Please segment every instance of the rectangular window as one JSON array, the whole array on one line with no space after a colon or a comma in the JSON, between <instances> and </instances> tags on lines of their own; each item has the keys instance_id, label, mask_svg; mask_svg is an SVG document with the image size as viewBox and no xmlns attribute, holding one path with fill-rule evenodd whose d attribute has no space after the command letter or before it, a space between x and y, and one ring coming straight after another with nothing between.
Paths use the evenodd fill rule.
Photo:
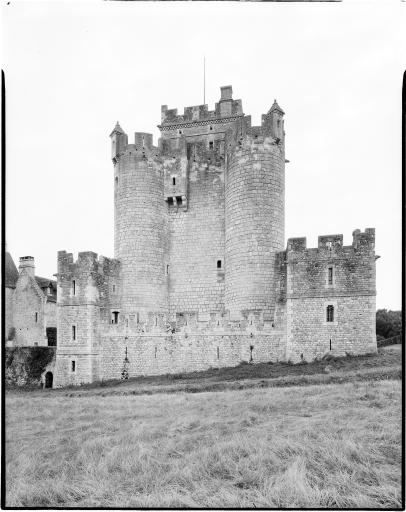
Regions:
<instances>
[{"instance_id":1,"label":"rectangular window","mask_svg":"<svg viewBox=\"0 0 406 512\"><path fill-rule=\"evenodd\" d=\"M115 311L113 312L112 313L113 317L112 319L112 323L114 324L118 324L119 314L119 312Z\"/></svg>"},{"instance_id":2,"label":"rectangular window","mask_svg":"<svg viewBox=\"0 0 406 512\"><path fill-rule=\"evenodd\" d=\"M328 305L327 308L326 312L327 316L326 318L327 322L334 322L334 306L332 305Z\"/></svg>"},{"instance_id":3,"label":"rectangular window","mask_svg":"<svg viewBox=\"0 0 406 512\"><path fill-rule=\"evenodd\" d=\"M221 269L222 267L222 262L221 260L217 260L217 269Z\"/></svg>"},{"instance_id":4,"label":"rectangular window","mask_svg":"<svg viewBox=\"0 0 406 512\"><path fill-rule=\"evenodd\" d=\"M209 143L209 147L210 151L212 151L214 147L214 143L212 141L210 142Z\"/></svg>"},{"instance_id":5,"label":"rectangular window","mask_svg":"<svg viewBox=\"0 0 406 512\"><path fill-rule=\"evenodd\" d=\"M74 279L72 282L72 287L73 295L76 295L76 283Z\"/></svg>"},{"instance_id":6,"label":"rectangular window","mask_svg":"<svg viewBox=\"0 0 406 512\"><path fill-rule=\"evenodd\" d=\"M76 340L76 327L74 324L72 327L72 340Z\"/></svg>"},{"instance_id":7,"label":"rectangular window","mask_svg":"<svg viewBox=\"0 0 406 512\"><path fill-rule=\"evenodd\" d=\"M76 371L76 363L73 359L71 362L71 371L74 372Z\"/></svg>"},{"instance_id":8,"label":"rectangular window","mask_svg":"<svg viewBox=\"0 0 406 512\"><path fill-rule=\"evenodd\" d=\"M36 311L35 316L35 321L37 324L38 320L38 314Z\"/></svg>"},{"instance_id":9,"label":"rectangular window","mask_svg":"<svg viewBox=\"0 0 406 512\"><path fill-rule=\"evenodd\" d=\"M328 267L328 285L333 285L333 267Z\"/></svg>"},{"instance_id":10,"label":"rectangular window","mask_svg":"<svg viewBox=\"0 0 406 512\"><path fill-rule=\"evenodd\" d=\"M175 185L176 185L176 179L174 176L172 179L172 184Z\"/></svg>"}]
</instances>

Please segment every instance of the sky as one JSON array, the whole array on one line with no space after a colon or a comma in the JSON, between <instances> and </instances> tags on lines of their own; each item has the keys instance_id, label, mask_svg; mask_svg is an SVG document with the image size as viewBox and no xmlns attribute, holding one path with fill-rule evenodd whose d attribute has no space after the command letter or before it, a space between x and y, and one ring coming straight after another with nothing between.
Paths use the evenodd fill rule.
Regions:
<instances>
[{"instance_id":1,"label":"sky","mask_svg":"<svg viewBox=\"0 0 406 512\"><path fill-rule=\"evenodd\" d=\"M376 228L377 278L377 308L401 309L401 104L402 78L406 65L406 3L394 1L345 0L339 3L177 2L104 2L94 1L42 2L4 1L1 7L3 67L6 79L6 244L17 265L20 256L35 256L37 276L51 277L56 271L57 251L79 252L89 250L113 258L113 172L109 135L118 119L132 143L134 131L151 132L157 144L162 103L183 113L183 107L203 104L203 57L206 61L206 101L211 111L220 96L220 86L233 85L233 99L242 99L244 113L252 116L252 125L260 125L261 114L266 113L276 98L285 113L286 149L286 238L307 236L307 247L316 247L318 235L343 233L345 245L351 245L353 229Z\"/></svg>"}]
</instances>

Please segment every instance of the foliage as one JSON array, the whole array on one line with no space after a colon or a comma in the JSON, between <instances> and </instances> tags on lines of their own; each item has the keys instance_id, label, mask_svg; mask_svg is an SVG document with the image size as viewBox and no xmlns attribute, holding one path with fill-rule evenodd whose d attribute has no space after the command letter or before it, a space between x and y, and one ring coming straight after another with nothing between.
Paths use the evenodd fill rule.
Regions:
<instances>
[{"instance_id":1,"label":"foliage","mask_svg":"<svg viewBox=\"0 0 406 512\"><path fill-rule=\"evenodd\" d=\"M402 312L383 309L378 309L376 315L376 332L378 340L385 339L393 337L402 334Z\"/></svg>"},{"instance_id":2,"label":"foliage","mask_svg":"<svg viewBox=\"0 0 406 512\"><path fill-rule=\"evenodd\" d=\"M6 382L8 386L27 386L38 385L42 374L48 364L52 361L55 356L55 348L49 347L14 347L5 349Z\"/></svg>"}]
</instances>

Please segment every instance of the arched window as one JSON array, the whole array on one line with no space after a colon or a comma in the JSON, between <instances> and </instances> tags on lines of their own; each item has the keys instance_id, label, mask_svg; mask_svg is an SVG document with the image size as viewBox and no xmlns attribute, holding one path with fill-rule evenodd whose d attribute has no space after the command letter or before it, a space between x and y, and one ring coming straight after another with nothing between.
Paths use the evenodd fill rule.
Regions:
<instances>
[{"instance_id":1,"label":"arched window","mask_svg":"<svg viewBox=\"0 0 406 512\"><path fill-rule=\"evenodd\" d=\"M332 305L328 305L326 310L327 318L326 317L327 322L334 322L334 306Z\"/></svg>"}]
</instances>

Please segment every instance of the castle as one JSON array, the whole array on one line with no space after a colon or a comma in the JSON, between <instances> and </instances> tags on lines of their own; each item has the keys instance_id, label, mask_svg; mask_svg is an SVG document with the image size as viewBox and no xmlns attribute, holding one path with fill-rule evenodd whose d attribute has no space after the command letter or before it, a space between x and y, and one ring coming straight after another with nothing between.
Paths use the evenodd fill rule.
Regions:
<instances>
[{"instance_id":1,"label":"castle","mask_svg":"<svg viewBox=\"0 0 406 512\"><path fill-rule=\"evenodd\" d=\"M161 109L160 139L156 148L150 134L136 132L132 143L118 123L110 135L114 170L115 259L111 259L89 252L81 252L75 262L71 253L58 251L58 342L54 383L58 386L131 376L186 372L249 362L284 361L310 361L330 353L334 355L359 354L376 351L375 320L375 274L374 229L354 230L352 246L343 246L343 235L319 236L317 248L307 248L305 238L291 238L284 244L285 146L284 113L276 101L262 119L261 126L251 126L251 117L244 114L241 101L232 99L232 86L221 87L221 97L212 112L206 105L187 107L182 115L164 105Z\"/></svg>"}]
</instances>

